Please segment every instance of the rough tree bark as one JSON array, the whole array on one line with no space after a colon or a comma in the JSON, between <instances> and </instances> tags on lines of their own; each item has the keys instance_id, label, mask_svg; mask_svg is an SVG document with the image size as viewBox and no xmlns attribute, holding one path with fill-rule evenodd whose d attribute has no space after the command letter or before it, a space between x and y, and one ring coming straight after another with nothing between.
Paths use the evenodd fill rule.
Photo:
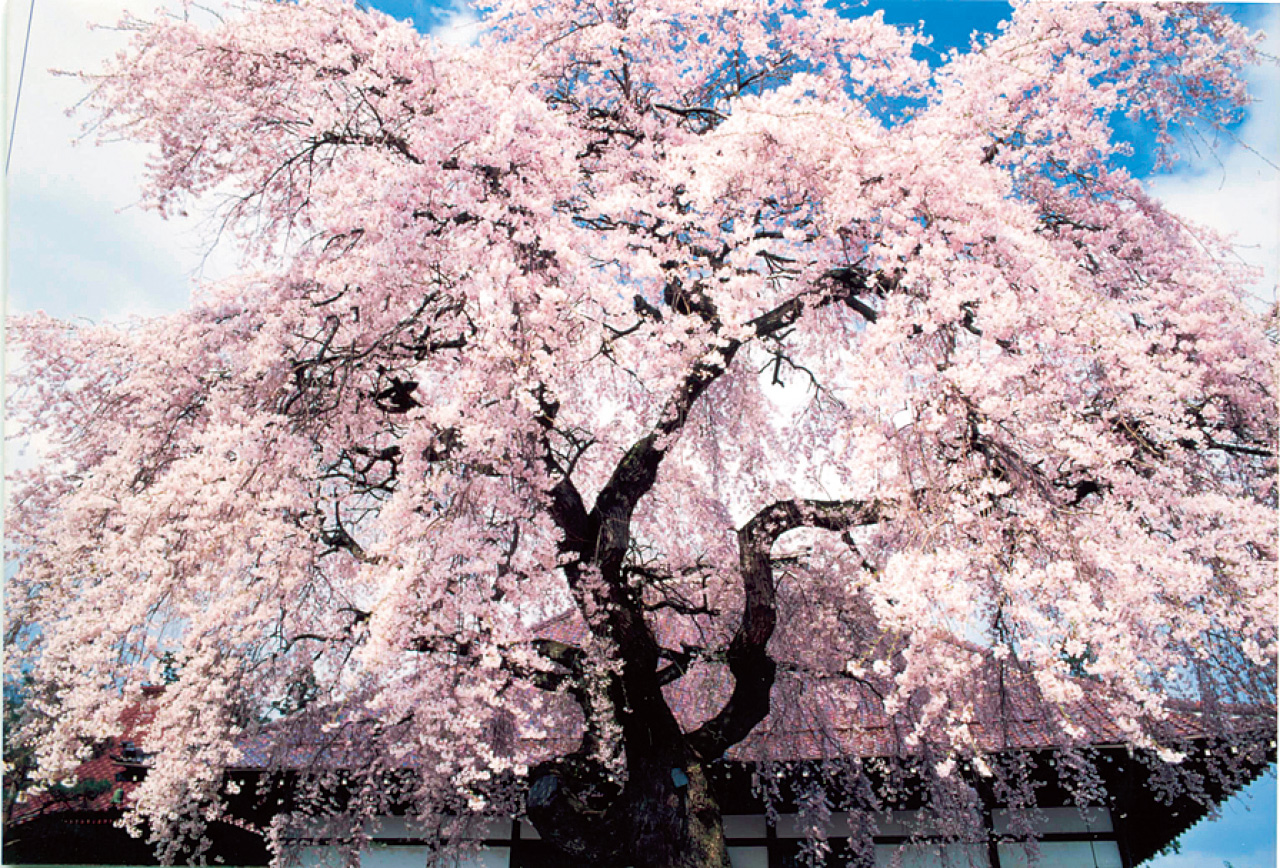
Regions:
<instances>
[{"instance_id":1,"label":"rough tree bark","mask_svg":"<svg viewBox=\"0 0 1280 868\"><path fill-rule=\"evenodd\" d=\"M540 765L531 776L526 811L540 835L568 857L602 867L632 865L638 868L729 868L720 807L706 777L707 764L721 757L768 716L777 667L767 648L777 623L776 590L770 555L774 543L786 532L802 527L839 531L880 521L880 505L859 501L786 500L767 505L737 531L744 604L740 623L725 655L734 688L721 710L691 733L684 732L662 693L661 651L637 595L627 586L622 566L631 538L631 521L637 502L652 488L672 437L681 430L699 396L727 369L744 342L733 339L693 365L670 398L653 430L635 443L619 463L589 512L568 473L563 474L551 492L552 514L562 532L565 576L593 633L616 648L621 668L605 692L610 708L603 713L621 726L626 779L621 789L610 785L608 771L592 754L597 745L590 724L581 746L571 755ZM858 295L880 277L846 269L807 296L798 296L752 321L756 338L771 335L795 322L808 304L815 307L837 302L863 312ZM567 655L563 643L541 643L542 654L582 680L580 648ZM603 614L595 614L599 592L584 587L585 576L598 574L608 600ZM585 687L573 691L589 723L599 713ZM714 329L719 325L715 307L705 303L696 309ZM550 430L558 407L544 403L544 417ZM548 446L548 466L556 468Z\"/></svg>"}]
</instances>

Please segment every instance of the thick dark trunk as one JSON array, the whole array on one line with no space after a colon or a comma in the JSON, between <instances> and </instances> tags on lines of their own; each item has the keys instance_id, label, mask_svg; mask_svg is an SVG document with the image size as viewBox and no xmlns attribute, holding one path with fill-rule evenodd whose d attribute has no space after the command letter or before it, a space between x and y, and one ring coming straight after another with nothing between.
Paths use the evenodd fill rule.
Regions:
<instances>
[{"instance_id":1,"label":"thick dark trunk","mask_svg":"<svg viewBox=\"0 0 1280 868\"><path fill-rule=\"evenodd\" d=\"M733 693L721 710L691 734L683 733L663 695L659 665L663 656L641 597L624 573L635 505L654 485L670 439L679 432L698 397L730 364L742 342L734 340L695 363L665 405L652 431L636 441L617 465L590 512L567 474L551 490L551 514L563 534L560 546L568 585L592 633L612 646L622 670L610 678L607 710L599 708L583 683L582 654L560 642L537 643L539 652L581 685L572 694L582 706L588 727L578 755L538 766L531 777L526 809L541 836L577 863L602 868L729 868L720 809L708 785L704 767L746 736L768 715L776 665L767 649L777 618L770 550L780 535L798 527L838 530L878 521L879 504L854 502L782 501L766 506L738 531L745 609L724 657L734 681ZM621 793L611 793L604 770L590 759L591 745L602 746L592 730L601 710L620 725L627 775ZM799 317L805 302L795 299L755 321L758 334L769 334ZM548 451L548 467L559 468L558 460ZM555 405L547 405L546 422L554 417Z\"/></svg>"},{"instance_id":2,"label":"thick dark trunk","mask_svg":"<svg viewBox=\"0 0 1280 868\"><path fill-rule=\"evenodd\" d=\"M701 763L676 764L674 759L651 757L633 766L624 790L605 804L591 802L600 798L602 778L581 761L569 758L541 765L534 772L527 803L527 815L543 839L559 850L570 862L588 868L729 868L720 810Z\"/></svg>"},{"instance_id":3,"label":"thick dark trunk","mask_svg":"<svg viewBox=\"0 0 1280 868\"><path fill-rule=\"evenodd\" d=\"M621 725L627 778L620 790L609 782L605 769L582 753L542 765L534 773L527 802L527 813L544 840L553 844L576 863L597 868L628 866L635 868L729 868L719 804L709 786L702 760L695 754L665 700L656 671L656 657L626 664L609 692L615 718Z\"/></svg>"},{"instance_id":4,"label":"thick dark trunk","mask_svg":"<svg viewBox=\"0 0 1280 868\"><path fill-rule=\"evenodd\" d=\"M643 790L633 802L633 826L630 864L638 868L730 868L719 805L710 790L704 769L699 763L692 763L687 766L653 770L652 778L643 782Z\"/></svg>"}]
</instances>

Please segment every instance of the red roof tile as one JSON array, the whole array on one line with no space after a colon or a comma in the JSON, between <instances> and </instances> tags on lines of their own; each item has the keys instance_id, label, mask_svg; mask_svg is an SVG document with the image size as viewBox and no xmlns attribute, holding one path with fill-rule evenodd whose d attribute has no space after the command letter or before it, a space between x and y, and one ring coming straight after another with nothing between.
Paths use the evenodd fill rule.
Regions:
<instances>
[{"instance_id":1,"label":"red roof tile","mask_svg":"<svg viewBox=\"0 0 1280 868\"><path fill-rule=\"evenodd\" d=\"M102 786L86 790L75 786L33 792L20 799L13 812L12 822L22 822L51 813L69 811L108 812L122 807L137 784L128 772L131 767L136 768L141 756L132 761L128 756L156 711L149 700L164 691L162 686L143 686L143 701L127 708L121 717L122 733L119 737L105 739L94 746L92 757L81 764L76 771L76 784L83 786L89 782L101 782Z\"/></svg>"},{"instance_id":2,"label":"red roof tile","mask_svg":"<svg viewBox=\"0 0 1280 868\"><path fill-rule=\"evenodd\" d=\"M743 761L773 761L843 757L904 757L918 751L907 714L889 715L881 698L892 693L888 678L853 679L841 672L792 674L783 667L773 688L772 713L742 742L729 749L728 758ZM1108 709L1101 684L1085 679L1074 679L1082 694L1080 699L1060 706L1042 701L1033 676L1011 662L997 660L990 652L959 639L948 639L958 652L975 655L977 675L966 682L968 689L950 700L959 722L967 724L972 747L981 753L1055 748L1070 744L1096 746L1121 744L1132 741ZM726 665L695 663L684 676L663 688L671 708L687 732L721 710L734 685ZM1165 743L1176 744L1210 734L1195 704L1172 702L1169 717L1147 730L1158 732ZM569 612L538 625L538 635L576 645L587 641L589 629L577 613ZM572 749L567 735L551 738L556 750ZM658 636L667 647L680 647L679 636ZM1255 715L1239 715L1240 726L1251 728Z\"/></svg>"}]
</instances>

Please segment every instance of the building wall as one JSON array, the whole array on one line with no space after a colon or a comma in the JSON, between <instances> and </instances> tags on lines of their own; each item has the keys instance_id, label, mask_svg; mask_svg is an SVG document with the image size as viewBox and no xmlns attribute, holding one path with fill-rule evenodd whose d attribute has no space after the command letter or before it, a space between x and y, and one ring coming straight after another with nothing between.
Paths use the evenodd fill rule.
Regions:
<instances>
[{"instance_id":1,"label":"building wall","mask_svg":"<svg viewBox=\"0 0 1280 868\"><path fill-rule=\"evenodd\" d=\"M1036 863L1040 868L1126 868L1110 814L1105 808L1091 808L1084 812L1069 807L1041 809L1036 831L1042 836L1038 845L1039 861L1035 863L1023 844L999 841L1012 833L1010 812L998 810L991 814L992 841L988 844L946 844L910 843L908 837L917 818L914 811L897 811L887 815L877 825L873 868L1013 868L1026 868ZM803 864L804 833L797 815L783 815L771 826L763 815L729 815L724 818L732 868L792 868ZM455 868L590 868L558 860L528 823L506 821L489 824L477 833L477 850L459 855ZM403 819L389 817L375 834L373 846L361 855L360 868L423 868L431 850ZM827 832L830 851L826 865L852 865L847 842L847 816L834 813ZM315 840L303 849L303 868L324 868L343 864L335 848Z\"/></svg>"}]
</instances>

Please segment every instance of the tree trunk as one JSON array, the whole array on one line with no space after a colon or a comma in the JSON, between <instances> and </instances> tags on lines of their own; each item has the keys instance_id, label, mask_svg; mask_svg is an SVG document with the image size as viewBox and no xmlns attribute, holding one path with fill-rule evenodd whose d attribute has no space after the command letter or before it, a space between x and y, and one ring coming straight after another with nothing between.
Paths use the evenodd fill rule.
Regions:
<instances>
[{"instance_id":1,"label":"tree trunk","mask_svg":"<svg viewBox=\"0 0 1280 868\"><path fill-rule=\"evenodd\" d=\"M683 767L660 768L654 764L632 790L632 781L627 782L631 807L632 834L627 863L635 868L730 868L719 805L710 790L704 769L696 762Z\"/></svg>"},{"instance_id":2,"label":"tree trunk","mask_svg":"<svg viewBox=\"0 0 1280 868\"><path fill-rule=\"evenodd\" d=\"M543 839L560 851L565 858L584 868L729 868L721 813L701 763L677 764L668 758L647 757L632 765L626 787L605 808L583 792L599 793L598 781L603 780L580 758L567 758L542 764L533 773L527 804L527 815Z\"/></svg>"}]
</instances>

